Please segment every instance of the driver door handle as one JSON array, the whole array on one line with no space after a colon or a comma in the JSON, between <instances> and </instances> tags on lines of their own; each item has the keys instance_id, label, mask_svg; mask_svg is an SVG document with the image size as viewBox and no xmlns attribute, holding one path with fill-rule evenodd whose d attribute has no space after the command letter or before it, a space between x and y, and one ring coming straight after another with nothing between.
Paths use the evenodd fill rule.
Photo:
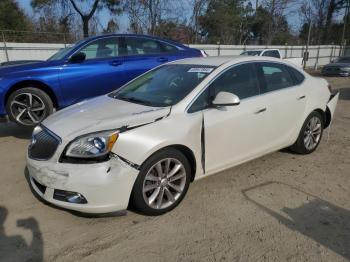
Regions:
<instances>
[{"instance_id":1,"label":"driver door handle","mask_svg":"<svg viewBox=\"0 0 350 262\"><path fill-rule=\"evenodd\" d=\"M266 107L260 109L256 111L255 110L255 114L257 114L265 112L267 109Z\"/></svg>"},{"instance_id":2,"label":"driver door handle","mask_svg":"<svg viewBox=\"0 0 350 262\"><path fill-rule=\"evenodd\" d=\"M165 57L162 57L158 58L158 61L161 62L167 62L168 60L169 59Z\"/></svg>"},{"instance_id":3,"label":"driver door handle","mask_svg":"<svg viewBox=\"0 0 350 262\"><path fill-rule=\"evenodd\" d=\"M120 60L115 60L108 63L112 66L118 66L124 63Z\"/></svg>"},{"instance_id":4,"label":"driver door handle","mask_svg":"<svg viewBox=\"0 0 350 262\"><path fill-rule=\"evenodd\" d=\"M299 97L298 96L297 100L301 100L306 98L306 96L304 95Z\"/></svg>"}]
</instances>

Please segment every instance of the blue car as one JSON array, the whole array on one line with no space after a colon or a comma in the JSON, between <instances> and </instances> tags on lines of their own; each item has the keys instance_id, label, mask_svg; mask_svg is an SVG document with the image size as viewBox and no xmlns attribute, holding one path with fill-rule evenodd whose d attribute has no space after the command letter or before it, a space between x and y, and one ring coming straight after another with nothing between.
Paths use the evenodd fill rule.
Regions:
<instances>
[{"instance_id":1,"label":"blue car","mask_svg":"<svg viewBox=\"0 0 350 262\"><path fill-rule=\"evenodd\" d=\"M0 67L0 118L10 120L20 125L30 127L37 125L54 111L68 106L85 99L105 94L120 87L132 79L149 70L166 62L191 57L198 57L206 55L200 51L172 41L150 36L136 35L125 35L113 34L94 37L78 42L72 46L61 50L51 57L47 61L41 62Z\"/></svg>"}]
</instances>

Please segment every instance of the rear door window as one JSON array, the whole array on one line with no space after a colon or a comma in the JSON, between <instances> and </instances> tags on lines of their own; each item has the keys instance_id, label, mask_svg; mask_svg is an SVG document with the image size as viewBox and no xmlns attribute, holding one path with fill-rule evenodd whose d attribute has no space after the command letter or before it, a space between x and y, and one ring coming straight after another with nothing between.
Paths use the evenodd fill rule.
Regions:
<instances>
[{"instance_id":1,"label":"rear door window","mask_svg":"<svg viewBox=\"0 0 350 262\"><path fill-rule=\"evenodd\" d=\"M266 87L265 88L264 92L269 92L278 90L293 86L294 84L293 78L287 69L283 64L271 63L260 63L258 64L259 72L262 76L262 82L263 80L262 86Z\"/></svg>"},{"instance_id":2,"label":"rear door window","mask_svg":"<svg viewBox=\"0 0 350 262\"><path fill-rule=\"evenodd\" d=\"M129 55L152 55L166 53L173 53L178 51L178 50L175 46L154 40L153 39L134 37L126 37L125 39L125 43L128 56Z\"/></svg>"}]
</instances>

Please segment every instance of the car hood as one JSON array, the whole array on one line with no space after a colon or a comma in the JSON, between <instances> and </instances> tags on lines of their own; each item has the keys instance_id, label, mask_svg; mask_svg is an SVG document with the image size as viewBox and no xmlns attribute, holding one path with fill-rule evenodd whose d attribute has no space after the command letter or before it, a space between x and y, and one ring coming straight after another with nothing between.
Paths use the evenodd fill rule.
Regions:
<instances>
[{"instance_id":1,"label":"car hood","mask_svg":"<svg viewBox=\"0 0 350 262\"><path fill-rule=\"evenodd\" d=\"M323 67L327 68L328 66L328 68L331 67L335 67L339 68L344 67L350 67L350 63L330 63L332 64L328 64Z\"/></svg>"},{"instance_id":2,"label":"car hood","mask_svg":"<svg viewBox=\"0 0 350 262\"><path fill-rule=\"evenodd\" d=\"M20 71L25 71L30 70L37 69L45 67L54 66L61 64L61 62L59 61L44 61L42 62L38 62L22 64L13 65L9 65L1 66L0 69L0 77L8 74L22 72Z\"/></svg>"},{"instance_id":3,"label":"car hood","mask_svg":"<svg viewBox=\"0 0 350 262\"><path fill-rule=\"evenodd\" d=\"M124 101L112 98L106 95L84 101L57 112L44 120L43 125L59 136L64 140L71 140L79 136L90 133L107 130L125 128L131 128L154 122L166 116L170 113L170 107L151 107Z\"/></svg>"}]
</instances>

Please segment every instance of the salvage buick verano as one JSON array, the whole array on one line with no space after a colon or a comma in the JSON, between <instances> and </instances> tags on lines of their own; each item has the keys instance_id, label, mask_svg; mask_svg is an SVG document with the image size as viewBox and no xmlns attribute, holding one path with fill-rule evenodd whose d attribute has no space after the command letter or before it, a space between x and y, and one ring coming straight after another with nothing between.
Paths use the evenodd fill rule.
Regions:
<instances>
[{"instance_id":1,"label":"salvage buick verano","mask_svg":"<svg viewBox=\"0 0 350 262\"><path fill-rule=\"evenodd\" d=\"M150 71L131 81L115 92L74 105L51 116L35 128L28 151L27 164L32 187L41 198L57 206L87 213L103 213L127 209L130 202L143 213L150 215L159 215L176 207L184 197L191 182L280 149L288 147L301 155L313 152L321 141L323 129L330 125L338 99L338 93L331 93L329 85L325 80L311 76L292 64L272 58L262 57L240 57L189 58L166 64Z\"/></svg>"}]
</instances>

